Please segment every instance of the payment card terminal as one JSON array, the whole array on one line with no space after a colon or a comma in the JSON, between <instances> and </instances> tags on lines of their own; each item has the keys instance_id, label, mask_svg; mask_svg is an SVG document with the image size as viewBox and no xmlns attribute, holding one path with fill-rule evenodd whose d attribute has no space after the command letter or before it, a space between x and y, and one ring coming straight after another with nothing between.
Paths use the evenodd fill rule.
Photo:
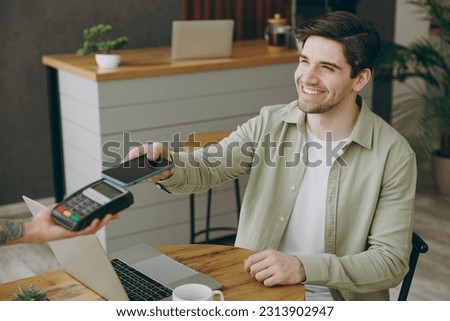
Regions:
<instances>
[{"instance_id":1,"label":"payment card terminal","mask_svg":"<svg viewBox=\"0 0 450 321\"><path fill-rule=\"evenodd\" d=\"M78 231L88 226L96 218L102 219L106 214L111 213L115 214L133 204L134 200L132 194L126 190L116 186L105 180L100 180L84 187L63 200L60 204L56 205L53 210L51 216L55 222L69 230Z\"/></svg>"}]
</instances>

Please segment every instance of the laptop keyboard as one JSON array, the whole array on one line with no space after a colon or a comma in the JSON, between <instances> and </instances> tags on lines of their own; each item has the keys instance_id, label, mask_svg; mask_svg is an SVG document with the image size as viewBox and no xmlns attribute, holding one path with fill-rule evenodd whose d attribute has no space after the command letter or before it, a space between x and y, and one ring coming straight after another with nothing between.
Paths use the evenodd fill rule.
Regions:
<instances>
[{"instance_id":1,"label":"laptop keyboard","mask_svg":"<svg viewBox=\"0 0 450 321\"><path fill-rule=\"evenodd\" d=\"M131 301L158 301L171 296L172 290L164 285L145 275L131 266L116 258L113 258L111 262L128 296Z\"/></svg>"}]
</instances>

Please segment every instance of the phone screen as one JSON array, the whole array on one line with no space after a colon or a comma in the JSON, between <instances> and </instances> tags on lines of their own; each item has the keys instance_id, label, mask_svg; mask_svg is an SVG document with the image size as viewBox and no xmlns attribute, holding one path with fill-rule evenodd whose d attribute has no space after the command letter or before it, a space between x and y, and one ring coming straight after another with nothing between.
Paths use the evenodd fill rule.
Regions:
<instances>
[{"instance_id":1,"label":"phone screen","mask_svg":"<svg viewBox=\"0 0 450 321\"><path fill-rule=\"evenodd\" d=\"M154 161L149 161L146 154L139 157L122 163L116 167L107 169L102 172L102 176L107 180L119 185L119 186L126 187L141 182L150 177L166 170L174 166L173 162L162 158Z\"/></svg>"}]
</instances>

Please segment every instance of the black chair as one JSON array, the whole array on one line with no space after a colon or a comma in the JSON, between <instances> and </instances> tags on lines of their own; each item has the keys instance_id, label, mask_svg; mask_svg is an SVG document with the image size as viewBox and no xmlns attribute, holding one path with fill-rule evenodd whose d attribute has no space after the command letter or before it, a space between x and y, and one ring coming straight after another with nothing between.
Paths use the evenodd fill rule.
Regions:
<instances>
[{"instance_id":1,"label":"black chair","mask_svg":"<svg viewBox=\"0 0 450 321\"><path fill-rule=\"evenodd\" d=\"M206 220L206 224L205 228L198 231L196 231L195 222L195 198L194 194L190 194L190 214L191 232L190 243L196 243L196 238L204 234L205 236L204 240L200 243L210 243L210 233L216 231L230 231L235 234L237 231L237 229L233 227L211 227L211 214L212 192L211 188L207 193L207 203ZM235 179L234 182L235 189L236 207L238 218L239 220L240 205L241 207L240 194L239 183L238 179Z\"/></svg>"},{"instance_id":2,"label":"black chair","mask_svg":"<svg viewBox=\"0 0 450 321\"><path fill-rule=\"evenodd\" d=\"M207 194L206 225L204 229L196 231L195 220L195 194L190 194L190 242L195 244L198 236L205 235L204 240L200 243L210 243L210 233L216 231L230 231L234 234L236 233L237 229L233 227L211 227L211 216L212 194L212 189L208 189ZM217 143L226 137L232 132L229 131L218 131L214 132L209 132L197 133L187 136L183 142L183 146L189 153L199 148L203 148ZM234 181L235 198L236 204L237 218L239 221L239 215L241 206L241 202L239 181L236 177Z\"/></svg>"},{"instance_id":3,"label":"black chair","mask_svg":"<svg viewBox=\"0 0 450 321\"><path fill-rule=\"evenodd\" d=\"M420 253L426 253L429 248L423 239L417 234L413 232L412 241L412 249L409 262L409 270L403 280L398 298L398 301L406 301L409 293L410 288L415 271L418 260Z\"/></svg>"}]
</instances>

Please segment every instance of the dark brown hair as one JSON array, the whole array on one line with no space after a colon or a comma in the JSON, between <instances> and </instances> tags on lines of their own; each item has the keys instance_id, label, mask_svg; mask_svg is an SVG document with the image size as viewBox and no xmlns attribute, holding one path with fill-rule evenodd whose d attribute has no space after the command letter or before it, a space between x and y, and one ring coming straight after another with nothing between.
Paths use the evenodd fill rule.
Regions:
<instances>
[{"instance_id":1,"label":"dark brown hair","mask_svg":"<svg viewBox=\"0 0 450 321\"><path fill-rule=\"evenodd\" d=\"M375 29L360 17L349 12L343 11L335 11L306 21L299 26L296 30L296 37L303 46L308 37L313 36L323 37L337 42L342 46L345 58L351 67L351 77L355 78L363 69L367 68L373 70L376 59L380 51L380 39L377 30Z\"/></svg>"}]
</instances>

